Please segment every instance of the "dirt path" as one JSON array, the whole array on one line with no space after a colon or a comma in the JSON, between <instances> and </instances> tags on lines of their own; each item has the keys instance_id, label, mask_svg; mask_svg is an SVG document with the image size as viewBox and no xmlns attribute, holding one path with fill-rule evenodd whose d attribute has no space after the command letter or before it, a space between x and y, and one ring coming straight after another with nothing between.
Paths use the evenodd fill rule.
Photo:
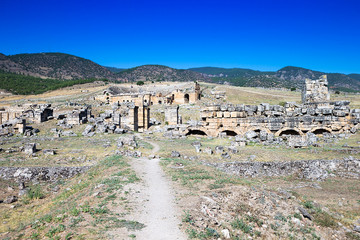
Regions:
<instances>
[{"instance_id":1,"label":"dirt path","mask_svg":"<svg viewBox=\"0 0 360 240\"><path fill-rule=\"evenodd\" d=\"M143 158L132 160L132 166L138 175L141 176L142 181L137 192L138 193L136 203L137 208L134 211L133 220L140 222L146 225L141 231L132 232L136 235L136 239L159 240L174 240L176 239L181 240L186 238L179 228L181 212L177 209L174 196L175 192L171 187L168 179L162 170L159 164L159 159L149 159L143 156ZM153 147L152 153L156 154L160 148L158 144L148 141ZM137 137L142 138L139 134Z\"/></svg>"}]
</instances>

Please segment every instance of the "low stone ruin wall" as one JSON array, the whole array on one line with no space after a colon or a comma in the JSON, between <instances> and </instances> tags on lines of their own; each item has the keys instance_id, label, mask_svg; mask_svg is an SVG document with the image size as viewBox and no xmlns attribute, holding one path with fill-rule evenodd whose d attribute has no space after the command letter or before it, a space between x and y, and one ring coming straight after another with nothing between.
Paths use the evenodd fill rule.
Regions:
<instances>
[{"instance_id":1,"label":"low stone ruin wall","mask_svg":"<svg viewBox=\"0 0 360 240\"><path fill-rule=\"evenodd\" d=\"M27 182L31 181L35 182L40 181L52 181L63 178L70 178L76 175L87 171L90 167L85 166L83 167L0 167L0 178L6 180L13 180L21 182Z\"/></svg>"},{"instance_id":2,"label":"low stone ruin wall","mask_svg":"<svg viewBox=\"0 0 360 240\"><path fill-rule=\"evenodd\" d=\"M245 177L267 177L288 176L293 175L303 179L320 180L330 177L336 177L334 176L353 178L360 178L360 159L356 159L350 158L351 159L335 160L318 160L300 161L278 162L238 162L216 163L209 163L207 164L227 173Z\"/></svg>"}]
</instances>

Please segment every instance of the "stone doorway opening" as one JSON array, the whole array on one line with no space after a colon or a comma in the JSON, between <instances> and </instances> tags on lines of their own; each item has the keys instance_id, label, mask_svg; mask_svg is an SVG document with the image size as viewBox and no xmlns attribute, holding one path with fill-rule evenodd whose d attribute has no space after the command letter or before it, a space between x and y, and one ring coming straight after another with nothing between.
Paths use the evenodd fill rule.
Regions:
<instances>
[{"instance_id":1,"label":"stone doorway opening","mask_svg":"<svg viewBox=\"0 0 360 240\"><path fill-rule=\"evenodd\" d=\"M184 97L184 103L189 103L189 94L185 94Z\"/></svg>"}]
</instances>

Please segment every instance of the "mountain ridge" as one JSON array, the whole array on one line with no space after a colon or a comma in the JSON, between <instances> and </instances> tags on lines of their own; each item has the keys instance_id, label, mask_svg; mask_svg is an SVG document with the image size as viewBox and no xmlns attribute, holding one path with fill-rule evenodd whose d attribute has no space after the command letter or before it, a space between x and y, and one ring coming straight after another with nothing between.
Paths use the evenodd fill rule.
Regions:
<instances>
[{"instance_id":1,"label":"mountain ridge","mask_svg":"<svg viewBox=\"0 0 360 240\"><path fill-rule=\"evenodd\" d=\"M205 75L211 78L213 82L228 82L232 84L240 86L259 87L271 87L302 88L305 78L316 79L325 74L328 76L329 87L335 90L360 91L360 74L348 74L348 75L340 73L329 73L317 71L300 67L287 66L275 71L260 71L242 68L224 68L214 67L190 68L190 70L196 71Z\"/></svg>"},{"instance_id":2,"label":"mountain ridge","mask_svg":"<svg viewBox=\"0 0 360 240\"><path fill-rule=\"evenodd\" d=\"M57 79L64 80L87 79L91 78L100 79L104 78L115 81L122 81L117 76L108 69L88 59L82 58L74 55L55 52L50 52L48 53L30 53L10 55L7 56L2 54L0 58L0 69L7 72L36 77Z\"/></svg>"},{"instance_id":3,"label":"mountain ridge","mask_svg":"<svg viewBox=\"0 0 360 240\"><path fill-rule=\"evenodd\" d=\"M57 79L62 81L82 79L107 79L111 81L118 82L155 81L201 81L219 83L228 83L232 85L250 87L302 88L305 78L316 79L325 74L328 76L329 88L334 90L349 91L360 91L360 74L327 73L299 67L289 66L284 67L276 71L262 71L245 68L239 68L203 67L184 69L177 69L162 65L143 65L127 69L105 66L100 65L90 60L66 53L51 52L49 53L30 53L10 55L5 55L0 52L0 70L10 73L46 79Z\"/></svg>"}]
</instances>

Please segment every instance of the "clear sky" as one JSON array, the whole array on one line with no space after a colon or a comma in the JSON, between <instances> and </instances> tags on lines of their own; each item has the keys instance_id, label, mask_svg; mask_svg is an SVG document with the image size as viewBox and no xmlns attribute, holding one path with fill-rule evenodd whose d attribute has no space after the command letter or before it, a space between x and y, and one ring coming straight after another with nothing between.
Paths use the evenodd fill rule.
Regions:
<instances>
[{"instance_id":1,"label":"clear sky","mask_svg":"<svg viewBox=\"0 0 360 240\"><path fill-rule=\"evenodd\" d=\"M51 0L0 0L0 52L6 54L45 52L63 52L86 58L102 65L128 68L145 64L160 64L178 68L209 66L250 68L260 70L277 70L282 67L292 65L327 72L360 73L360 0L329 0L325 1L315 0L284 0L210 1L185 0L149 1L128 0L124 1L90 0L83 1Z\"/></svg>"}]
</instances>

